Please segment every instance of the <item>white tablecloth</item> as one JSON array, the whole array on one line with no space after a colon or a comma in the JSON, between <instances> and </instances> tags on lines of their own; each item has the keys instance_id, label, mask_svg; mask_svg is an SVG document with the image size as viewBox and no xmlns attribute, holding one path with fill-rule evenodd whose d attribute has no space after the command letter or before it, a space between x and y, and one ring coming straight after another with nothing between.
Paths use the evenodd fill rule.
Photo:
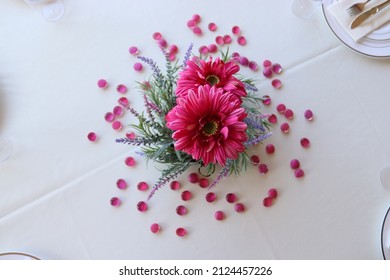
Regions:
<instances>
[{"instance_id":1,"label":"white tablecloth","mask_svg":"<svg viewBox=\"0 0 390 280\"><path fill-rule=\"evenodd\" d=\"M0 253L12 251L25 252L43 259L382 259L380 238L382 221L390 203L389 191L380 184L379 175L380 169L390 164L390 136L388 110L390 103L389 60L374 59L355 53L337 39L327 25L320 8L310 20L301 20L291 13L291 0L246 0L239 2L230 0L162 1L91 1L64 0L66 11L64 17L56 23L46 22L39 13L20 0L3 0L0 9L0 133L12 142L14 150L12 158L0 166ZM267 155L262 144L252 151L268 163L270 172L263 176L253 167L241 176L226 179L214 189L220 199L210 205L204 200L205 190L187 182L186 176L192 169L181 176L182 190L192 190L194 198L186 203L180 200L180 191L173 192L168 186L158 191L149 203L149 210L145 213L137 212L135 205L147 195L136 188L137 182L146 181L152 186L160 172L136 154L137 148L115 143L116 138L123 137L126 130L114 131L104 119L104 114L112 109L120 95L115 90L116 85L123 83L130 89L126 95L134 106L141 109L143 102L134 82L150 77L150 68L138 74L132 68L137 59L127 51L130 46L138 46L142 54L164 64L161 53L152 37L153 32L160 31L168 42L178 44L181 58L192 41L195 52L199 46L213 42L216 35L231 34L232 25L239 25L248 42L244 48L235 43L229 48L261 64L265 58L283 65L283 73L278 76L284 84L280 90L274 89L261 72L243 71L256 78L260 95L269 94L273 104L264 108L264 112L275 112L276 104L283 103L296 112L289 135L282 134L276 124L272 130L274 135L264 143L274 143L276 154ZM196 13L202 16L203 36L195 36L185 24ZM247 209L244 213L236 213L223 197L229 192L234 192ZM299 158L306 177L296 180L288 164L292 158ZM271 187L277 188L280 194L271 207L264 207L262 201ZM116 189L115 183L118 178L126 179L130 187L125 190ZM179 217L174 211L179 204L186 205L190 213ZM125 167L124 158L131 155L138 161L135 167ZM152 234L148 226L157 221L163 229L159 234ZM103 77L111 84L106 90L98 89L96 82ZM116 209L108 203L113 196L121 197L122 205ZM311 148L303 149L299 143L301 136L311 139ZM302 113L310 108L316 116L312 122L305 120ZM176 236L175 229L183 226L189 231L185 238ZM96 143L89 142L86 136L92 130L100 137ZM225 221L216 221L213 214L222 209L226 215ZM214 33L207 30L208 22L215 22L219 29ZM134 120L127 113L121 120L126 124Z\"/></svg>"}]
</instances>

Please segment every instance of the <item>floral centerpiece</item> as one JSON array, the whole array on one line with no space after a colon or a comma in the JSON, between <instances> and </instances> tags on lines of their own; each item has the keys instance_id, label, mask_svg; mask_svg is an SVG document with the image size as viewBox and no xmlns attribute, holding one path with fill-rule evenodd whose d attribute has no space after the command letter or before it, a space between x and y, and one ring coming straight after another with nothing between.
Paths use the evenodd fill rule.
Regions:
<instances>
[{"instance_id":1,"label":"floral centerpiece","mask_svg":"<svg viewBox=\"0 0 390 280\"><path fill-rule=\"evenodd\" d=\"M145 111L140 113L126 103L121 104L137 118L137 123L132 125L138 131L138 136L134 138L125 137L115 140L119 143L141 146L141 154L148 160L161 164L161 175L150 193L149 198L160 188L192 166L197 166L200 173L205 176L209 176L218 170L218 174L211 184L210 188L215 186L223 178L232 174L238 175L245 170L250 160L247 150L271 135L267 118L261 112L262 98L256 97L257 89L254 85L253 80L244 78L240 73L240 67L227 52L216 57L208 56L204 57L192 55L192 44L187 51L181 64L171 61L168 53L162 49L166 59L166 68L163 72L154 60L139 55L140 60L150 66L153 72L149 81L138 83L144 99Z\"/></svg>"}]
</instances>

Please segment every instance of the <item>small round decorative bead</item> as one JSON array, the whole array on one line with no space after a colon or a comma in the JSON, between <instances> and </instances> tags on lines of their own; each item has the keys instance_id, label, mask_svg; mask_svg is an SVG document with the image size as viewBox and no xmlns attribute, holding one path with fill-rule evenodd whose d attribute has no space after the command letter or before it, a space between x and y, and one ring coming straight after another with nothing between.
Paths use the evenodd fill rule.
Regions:
<instances>
[{"instance_id":1,"label":"small round decorative bead","mask_svg":"<svg viewBox=\"0 0 390 280\"><path fill-rule=\"evenodd\" d=\"M271 83L274 88L279 89L282 87L282 82L278 79L273 79Z\"/></svg>"},{"instance_id":2,"label":"small round decorative bead","mask_svg":"<svg viewBox=\"0 0 390 280\"><path fill-rule=\"evenodd\" d=\"M155 32L155 34L154 32L152 36L154 40L160 40L162 38L162 34L159 32Z\"/></svg>"},{"instance_id":3,"label":"small round decorative bead","mask_svg":"<svg viewBox=\"0 0 390 280\"><path fill-rule=\"evenodd\" d=\"M197 23L199 23L201 20L201 18L199 14L195 14L192 16L192 20L193 20Z\"/></svg>"},{"instance_id":4,"label":"small round decorative bead","mask_svg":"<svg viewBox=\"0 0 390 280\"><path fill-rule=\"evenodd\" d=\"M307 120L311 121L313 118L313 112L309 109L304 112L304 116Z\"/></svg>"},{"instance_id":5,"label":"small round decorative bead","mask_svg":"<svg viewBox=\"0 0 390 280\"><path fill-rule=\"evenodd\" d=\"M125 164L130 167L133 167L135 164L135 159L132 157L127 157L125 160Z\"/></svg>"},{"instance_id":6,"label":"small round decorative bead","mask_svg":"<svg viewBox=\"0 0 390 280\"><path fill-rule=\"evenodd\" d=\"M232 32L235 36L236 35L240 34L241 31L239 26L233 26L232 28Z\"/></svg>"},{"instance_id":7,"label":"small round decorative bead","mask_svg":"<svg viewBox=\"0 0 390 280\"><path fill-rule=\"evenodd\" d=\"M147 211L148 207L147 203L143 201L140 201L139 203L138 201L137 208L140 212L144 212Z\"/></svg>"},{"instance_id":8,"label":"small round decorative bead","mask_svg":"<svg viewBox=\"0 0 390 280\"><path fill-rule=\"evenodd\" d=\"M181 188L181 186L180 182L176 181L172 181L170 184L170 188L173 190L177 190Z\"/></svg>"},{"instance_id":9,"label":"small round decorative bead","mask_svg":"<svg viewBox=\"0 0 390 280\"><path fill-rule=\"evenodd\" d=\"M134 132L126 132L126 136L128 139L132 139L131 140L136 138L136 136Z\"/></svg>"},{"instance_id":10,"label":"small round decorative bead","mask_svg":"<svg viewBox=\"0 0 390 280\"><path fill-rule=\"evenodd\" d=\"M172 54L176 54L178 51L179 50L177 45L173 44L169 47L169 53Z\"/></svg>"},{"instance_id":11,"label":"small round decorative bead","mask_svg":"<svg viewBox=\"0 0 390 280\"><path fill-rule=\"evenodd\" d=\"M119 121L114 121L112 124L112 128L115 130L121 130L122 128L122 123Z\"/></svg>"},{"instance_id":12,"label":"small round decorative bead","mask_svg":"<svg viewBox=\"0 0 390 280\"><path fill-rule=\"evenodd\" d=\"M210 192L208 193L207 193L205 197L206 201L210 203L214 201L215 201L215 200L217 197L215 193L211 192Z\"/></svg>"},{"instance_id":13,"label":"small round decorative bead","mask_svg":"<svg viewBox=\"0 0 390 280\"><path fill-rule=\"evenodd\" d=\"M181 216L186 215L187 213L187 208L185 206L181 205L179 205L176 209L176 213Z\"/></svg>"},{"instance_id":14,"label":"small round decorative bead","mask_svg":"<svg viewBox=\"0 0 390 280\"><path fill-rule=\"evenodd\" d=\"M191 19L187 21L187 27L192 28L196 26L196 22L192 19Z\"/></svg>"},{"instance_id":15,"label":"small round decorative bead","mask_svg":"<svg viewBox=\"0 0 390 280\"><path fill-rule=\"evenodd\" d=\"M120 94L125 94L127 91L127 87L125 85L121 84L119 84L116 88L117 92L122 93Z\"/></svg>"},{"instance_id":16,"label":"small round decorative bead","mask_svg":"<svg viewBox=\"0 0 390 280\"><path fill-rule=\"evenodd\" d=\"M233 193L228 193L226 196L226 201L230 203L233 203L237 201L237 196Z\"/></svg>"},{"instance_id":17,"label":"small round decorative bead","mask_svg":"<svg viewBox=\"0 0 390 280\"><path fill-rule=\"evenodd\" d=\"M300 141L301 146L304 148L309 148L310 146L310 140L307 138L302 138Z\"/></svg>"},{"instance_id":18,"label":"small round decorative bead","mask_svg":"<svg viewBox=\"0 0 390 280\"><path fill-rule=\"evenodd\" d=\"M101 88L106 88L108 85L107 81L104 79L99 79L97 83L98 87Z\"/></svg>"},{"instance_id":19,"label":"small round decorative bead","mask_svg":"<svg viewBox=\"0 0 390 280\"><path fill-rule=\"evenodd\" d=\"M190 173L188 176L188 180L190 183L194 183L194 184L199 182L199 175L196 173Z\"/></svg>"},{"instance_id":20,"label":"small round decorative bead","mask_svg":"<svg viewBox=\"0 0 390 280\"><path fill-rule=\"evenodd\" d=\"M293 159L292 161L291 159L290 166L292 169L296 169L300 167L300 163L299 160L295 159Z\"/></svg>"},{"instance_id":21,"label":"small round decorative bead","mask_svg":"<svg viewBox=\"0 0 390 280\"><path fill-rule=\"evenodd\" d=\"M243 36L239 36L237 39L237 43L242 46L246 45L247 42L245 37Z\"/></svg>"},{"instance_id":22,"label":"small round decorative bead","mask_svg":"<svg viewBox=\"0 0 390 280\"><path fill-rule=\"evenodd\" d=\"M282 68L280 64L276 63L272 65L272 71L276 74L280 74L282 72Z\"/></svg>"},{"instance_id":23,"label":"small round decorative bead","mask_svg":"<svg viewBox=\"0 0 390 280\"><path fill-rule=\"evenodd\" d=\"M208 53L209 51L209 50L207 46L201 46L199 49L199 53L204 55Z\"/></svg>"},{"instance_id":24,"label":"small round decorative bead","mask_svg":"<svg viewBox=\"0 0 390 280\"><path fill-rule=\"evenodd\" d=\"M282 123L280 126L281 131L284 133L288 133L290 128L288 123Z\"/></svg>"},{"instance_id":25,"label":"small round decorative bead","mask_svg":"<svg viewBox=\"0 0 390 280\"><path fill-rule=\"evenodd\" d=\"M263 67L268 68L266 67L271 67L272 66L272 62L269 60L264 60L263 63Z\"/></svg>"},{"instance_id":26,"label":"small round decorative bead","mask_svg":"<svg viewBox=\"0 0 390 280\"><path fill-rule=\"evenodd\" d=\"M209 185L209 180L206 178L201 178L198 183L201 188L207 188Z\"/></svg>"},{"instance_id":27,"label":"small round decorative bead","mask_svg":"<svg viewBox=\"0 0 390 280\"><path fill-rule=\"evenodd\" d=\"M224 212L220 211L216 211L214 215L215 219L221 221L219 220L223 220L225 217Z\"/></svg>"},{"instance_id":28,"label":"small round decorative bead","mask_svg":"<svg viewBox=\"0 0 390 280\"><path fill-rule=\"evenodd\" d=\"M250 61L248 67L249 65L249 67L252 71L256 71L260 68L258 68L258 64L254 61Z\"/></svg>"},{"instance_id":29,"label":"small round decorative bead","mask_svg":"<svg viewBox=\"0 0 390 280\"><path fill-rule=\"evenodd\" d=\"M97 140L97 136L96 133L92 132L91 132L89 133L88 133L87 137L89 141L94 142Z\"/></svg>"},{"instance_id":30,"label":"small round decorative bead","mask_svg":"<svg viewBox=\"0 0 390 280\"><path fill-rule=\"evenodd\" d=\"M138 72L142 71L143 67L144 66L140 63L138 62L133 65L134 70Z\"/></svg>"},{"instance_id":31,"label":"small round decorative bead","mask_svg":"<svg viewBox=\"0 0 390 280\"><path fill-rule=\"evenodd\" d=\"M166 48L168 46L168 42L163 38L161 38L161 39L157 41L158 45L162 48Z\"/></svg>"},{"instance_id":32,"label":"small round decorative bead","mask_svg":"<svg viewBox=\"0 0 390 280\"><path fill-rule=\"evenodd\" d=\"M239 63L244 66L248 66L249 65L249 61L247 57L243 56L240 56L239 59Z\"/></svg>"},{"instance_id":33,"label":"small round decorative bead","mask_svg":"<svg viewBox=\"0 0 390 280\"><path fill-rule=\"evenodd\" d=\"M275 146L272 144L267 144L266 148L265 148L267 153L269 154L273 154L275 151Z\"/></svg>"},{"instance_id":34,"label":"small round decorative bead","mask_svg":"<svg viewBox=\"0 0 390 280\"><path fill-rule=\"evenodd\" d=\"M157 234L155 233L159 233L161 229L160 225L156 223L153 223L150 227L151 232Z\"/></svg>"},{"instance_id":35,"label":"small round decorative bead","mask_svg":"<svg viewBox=\"0 0 390 280\"><path fill-rule=\"evenodd\" d=\"M119 117L123 115L123 110L122 106L115 106L113 109L113 113L114 115Z\"/></svg>"},{"instance_id":36,"label":"small round decorative bead","mask_svg":"<svg viewBox=\"0 0 390 280\"><path fill-rule=\"evenodd\" d=\"M137 185L137 189L141 191L145 191L149 189L149 185L145 182L141 181L143 182L139 182Z\"/></svg>"},{"instance_id":37,"label":"small round decorative bead","mask_svg":"<svg viewBox=\"0 0 390 280\"><path fill-rule=\"evenodd\" d=\"M210 53L214 53L218 51L218 49L216 45L217 44L210 44L208 47L208 49Z\"/></svg>"},{"instance_id":38,"label":"small round decorative bead","mask_svg":"<svg viewBox=\"0 0 390 280\"><path fill-rule=\"evenodd\" d=\"M121 97L118 99L118 103L123 106L128 106L129 102L127 98L125 97Z\"/></svg>"},{"instance_id":39,"label":"small round decorative bead","mask_svg":"<svg viewBox=\"0 0 390 280\"><path fill-rule=\"evenodd\" d=\"M274 114L270 114L272 115L268 116L268 120L269 122L274 124L277 123L278 120L276 115Z\"/></svg>"},{"instance_id":40,"label":"small round decorative bead","mask_svg":"<svg viewBox=\"0 0 390 280\"><path fill-rule=\"evenodd\" d=\"M258 167L258 169L261 174L265 174L268 173L268 166L265 164L259 164Z\"/></svg>"},{"instance_id":41,"label":"small round decorative bead","mask_svg":"<svg viewBox=\"0 0 390 280\"><path fill-rule=\"evenodd\" d=\"M208 29L213 32L217 30L217 25L213 22L212 22L208 24Z\"/></svg>"},{"instance_id":42,"label":"small round decorative bead","mask_svg":"<svg viewBox=\"0 0 390 280\"><path fill-rule=\"evenodd\" d=\"M280 114L284 114L286 110L286 106L283 104L278 104L276 108L277 110Z\"/></svg>"},{"instance_id":43,"label":"small round decorative bead","mask_svg":"<svg viewBox=\"0 0 390 280\"><path fill-rule=\"evenodd\" d=\"M250 158L250 162L254 165L258 165L260 162L260 157L256 155L252 155Z\"/></svg>"},{"instance_id":44,"label":"small round decorative bead","mask_svg":"<svg viewBox=\"0 0 390 280\"><path fill-rule=\"evenodd\" d=\"M244 204L240 203L236 203L238 204L235 204L234 208L236 212L240 213L245 211L245 207Z\"/></svg>"},{"instance_id":45,"label":"small round decorative bead","mask_svg":"<svg viewBox=\"0 0 390 280\"><path fill-rule=\"evenodd\" d=\"M263 75L267 78L271 78L273 74L272 69L271 67L265 67L263 70Z\"/></svg>"},{"instance_id":46,"label":"small round decorative bead","mask_svg":"<svg viewBox=\"0 0 390 280\"><path fill-rule=\"evenodd\" d=\"M273 200L271 197L266 197L265 199L264 197L263 204L265 207L269 207L272 206Z\"/></svg>"},{"instance_id":47,"label":"small round decorative bead","mask_svg":"<svg viewBox=\"0 0 390 280\"><path fill-rule=\"evenodd\" d=\"M304 176L304 171L302 169L298 168L294 171L294 174L296 178L300 178Z\"/></svg>"},{"instance_id":48,"label":"small round decorative bead","mask_svg":"<svg viewBox=\"0 0 390 280\"><path fill-rule=\"evenodd\" d=\"M292 110L290 109L286 109L284 113L285 117L290 120L292 120L294 118L294 114Z\"/></svg>"},{"instance_id":49,"label":"small round decorative bead","mask_svg":"<svg viewBox=\"0 0 390 280\"><path fill-rule=\"evenodd\" d=\"M119 189L123 190L127 188L127 186L128 186L126 181L123 179L118 179L116 182L116 184L118 188Z\"/></svg>"},{"instance_id":50,"label":"small round decorative bead","mask_svg":"<svg viewBox=\"0 0 390 280\"><path fill-rule=\"evenodd\" d=\"M195 35L202 35L202 29L200 27L196 26L192 29L192 30Z\"/></svg>"},{"instance_id":51,"label":"small round decorative bead","mask_svg":"<svg viewBox=\"0 0 390 280\"><path fill-rule=\"evenodd\" d=\"M191 199L192 197L192 193L189 191L184 191L181 193L181 197L183 201L187 201Z\"/></svg>"},{"instance_id":52,"label":"small round decorative bead","mask_svg":"<svg viewBox=\"0 0 390 280\"><path fill-rule=\"evenodd\" d=\"M230 44L232 41L232 39L230 35L225 35L223 36L224 44Z\"/></svg>"},{"instance_id":53,"label":"small round decorative bead","mask_svg":"<svg viewBox=\"0 0 390 280\"><path fill-rule=\"evenodd\" d=\"M121 205L121 201L120 198L116 197L112 197L110 201L110 204L115 207L117 207Z\"/></svg>"},{"instance_id":54,"label":"small round decorative bead","mask_svg":"<svg viewBox=\"0 0 390 280\"><path fill-rule=\"evenodd\" d=\"M107 122L113 122L115 118L115 115L111 112L107 112L104 117Z\"/></svg>"},{"instance_id":55,"label":"small round decorative bead","mask_svg":"<svg viewBox=\"0 0 390 280\"><path fill-rule=\"evenodd\" d=\"M278 193L276 189L274 188L270 188L272 189L269 189L268 193L268 197L272 199L275 199L277 197Z\"/></svg>"},{"instance_id":56,"label":"small round decorative bead","mask_svg":"<svg viewBox=\"0 0 390 280\"><path fill-rule=\"evenodd\" d=\"M176 235L180 237L184 237L187 233L187 230L183 228L177 228L176 231Z\"/></svg>"},{"instance_id":57,"label":"small round decorative bead","mask_svg":"<svg viewBox=\"0 0 390 280\"><path fill-rule=\"evenodd\" d=\"M262 98L262 101L264 105L270 105L271 104L271 100L270 96L266 95L265 94Z\"/></svg>"},{"instance_id":58,"label":"small round decorative bead","mask_svg":"<svg viewBox=\"0 0 390 280\"><path fill-rule=\"evenodd\" d=\"M224 40L222 36L217 36L215 39L216 44L219 45L223 45L224 44Z\"/></svg>"},{"instance_id":59,"label":"small round decorative bead","mask_svg":"<svg viewBox=\"0 0 390 280\"><path fill-rule=\"evenodd\" d=\"M135 46L131 46L129 49L129 53L133 55L137 55L139 52L138 48Z\"/></svg>"}]
</instances>

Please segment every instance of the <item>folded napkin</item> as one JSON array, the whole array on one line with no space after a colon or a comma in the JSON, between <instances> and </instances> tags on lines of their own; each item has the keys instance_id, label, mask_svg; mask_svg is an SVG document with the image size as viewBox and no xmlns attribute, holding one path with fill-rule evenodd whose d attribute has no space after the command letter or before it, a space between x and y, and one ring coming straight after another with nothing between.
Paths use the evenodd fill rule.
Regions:
<instances>
[{"instance_id":1,"label":"folded napkin","mask_svg":"<svg viewBox=\"0 0 390 280\"><path fill-rule=\"evenodd\" d=\"M363 37L372 31L376 29L384 24L390 20L390 5L386 7L377 14L369 18L360 25L353 29L349 29L352 22L357 16L351 17L346 10L355 3L360 2L364 2L364 0L340 0L329 6L328 7L329 11L337 20L346 32L352 39L356 41ZM364 12L375 6L383 2L385 0L373 0L365 5Z\"/></svg>"}]
</instances>

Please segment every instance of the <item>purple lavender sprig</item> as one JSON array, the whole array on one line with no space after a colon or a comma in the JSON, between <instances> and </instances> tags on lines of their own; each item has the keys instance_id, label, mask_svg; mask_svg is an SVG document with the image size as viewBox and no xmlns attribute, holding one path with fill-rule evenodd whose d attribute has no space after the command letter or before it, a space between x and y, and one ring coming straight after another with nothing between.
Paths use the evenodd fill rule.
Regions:
<instances>
[{"instance_id":1,"label":"purple lavender sprig","mask_svg":"<svg viewBox=\"0 0 390 280\"><path fill-rule=\"evenodd\" d=\"M255 145L270 137L272 134L273 133L270 132L266 133L259 135L256 137L249 140L244 143L245 146L247 147Z\"/></svg>"},{"instance_id":2,"label":"purple lavender sprig","mask_svg":"<svg viewBox=\"0 0 390 280\"><path fill-rule=\"evenodd\" d=\"M141 137L137 137L133 139L126 138L122 138L116 139L116 143L120 143L137 146L144 145L151 145L159 141L159 140L156 136L156 139L148 139Z\"/></svg>"},{"instance_id":3,"label":"purple lavender sprig","mask_svg":"<svg viewBox=\"0 0 390 280\"><path fill-rule=\"evenodd\" d=\"M187 65L187 63L191 55L192 55L193 43L191 43L185 54L183 61L182 69L183 67L184 69Z\"/></svg>"},{"instance_id":4,"label":"purple lavender sprig","mask_svg":"<svg viewBox=\"0 0 390 280\"><path fill-rule=\"evenodd\" d=\"M220 172L219 174L214 180L211 184L209 188L210 189L211 189L216 186L219 182L227 176L228 176L229 172L233 162L231 161L233 160L228 160L226 164Z\"/></svg>"},{"instance_id":5,"label":"purple lavender sprig","mask_svg":"<svg viewBox=\"0 0 390 280\"><path fill-rule=\"evenodd\" d=\"M156 62L149 58L141 56L136 57L139 59L150 66L154 74L156 81L157 82L159 86L163 86L164 82L164 76L159 68L156 63Z\"/></svg>"}]
</instances>

